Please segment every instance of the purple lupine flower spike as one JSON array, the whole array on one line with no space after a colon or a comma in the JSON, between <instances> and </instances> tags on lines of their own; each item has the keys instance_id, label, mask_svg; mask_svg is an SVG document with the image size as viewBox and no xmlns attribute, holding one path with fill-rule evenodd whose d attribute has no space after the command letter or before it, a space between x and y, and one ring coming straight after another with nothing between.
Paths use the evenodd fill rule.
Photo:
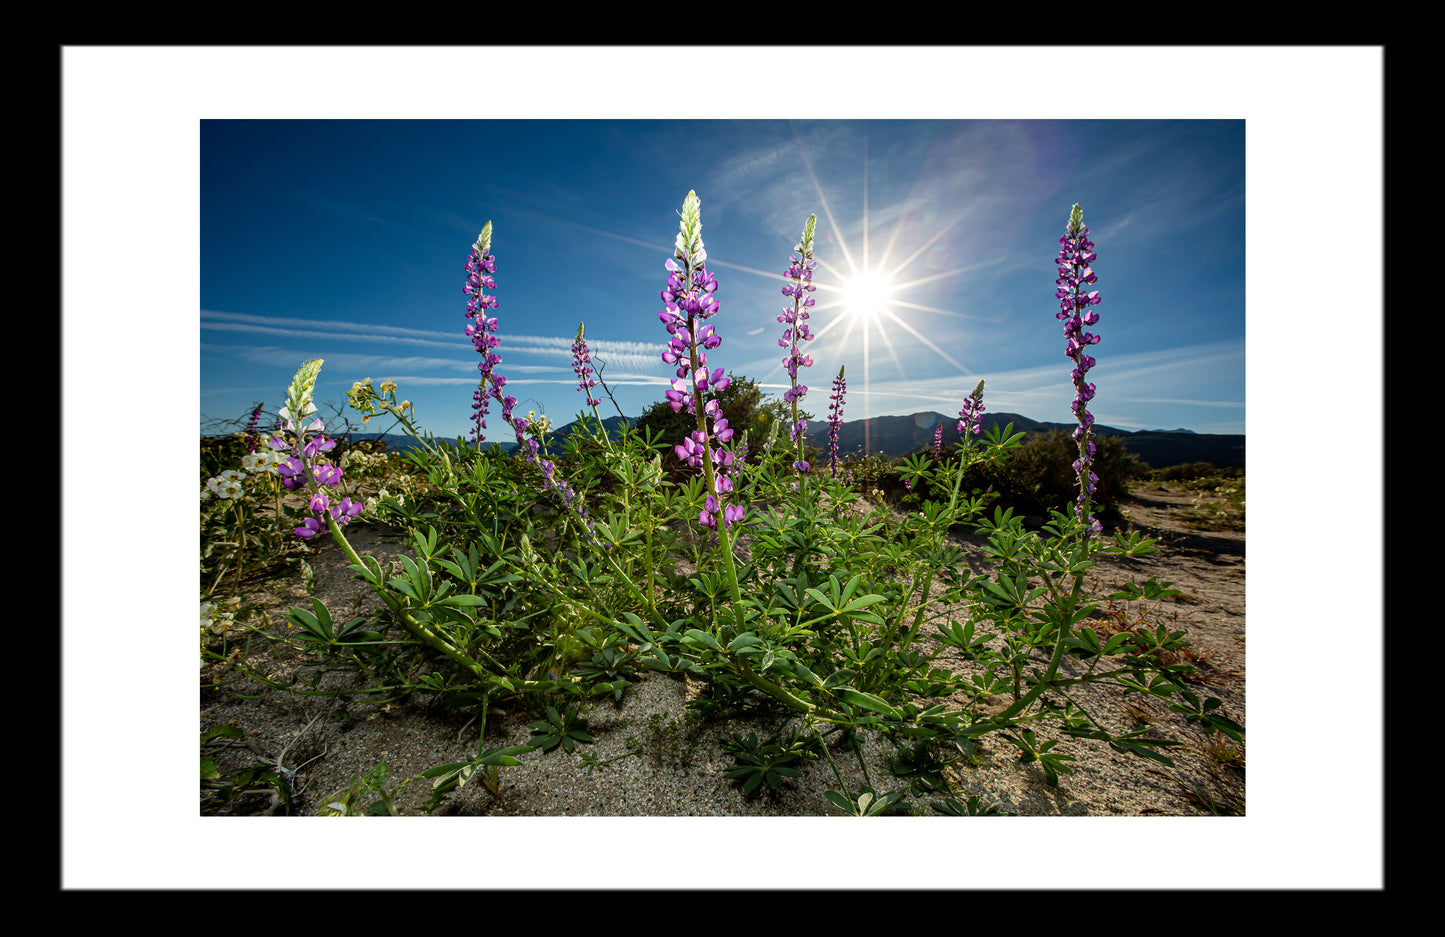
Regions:
<instances>
[{"instance_id":1,"label":"purple lupine flower spike","mask_svg":"<svg viewBox=\"0 0 1445 937\"><path fill-rule=\"evenodd\" d=\"M484 294L482 289L495 289L495 281L492 275L496 270L495 258L490 254L491 222L487 221L472 248L465 266L467 277L464 293L468 295L466 317L472 320L466 327L465 332L482 358L478 366L480 373L479 383L473 395L473 443L480 443L484 438L489 397L500 400L499 387L505 384L505 379L495 380L493 374L495 367L502 359L493 351L501 342L493 333L497 330L497 318L485 315L488 310L496 309L499 304L495 296Z\"/></svg>"},{"instance_id":2,"label":"purple lupine flower spike","mask_svg":"<svg viewBox=\"0 0 1445 937\"><path fill-rule=\"evenodd\" d=\"M941 422L936 425L934 437L934 451L936 460L941 460L942 456L942 438L943 428Z\"/></svg>"},{"instance_id":3,"label":"purple lupine flower spike","mask_svg":"<svg viewBox=\"0 0 1445 937\"><path fill-rule=\"evenodd\" d=\"M310 488L312 493L307 506L314 516L305 518L294 531L299 538L310 540L325 528L324 518L329 514L337 524L343 525L360 513L360 507L350 511L350 499L334 506L324 488L339 485L343 475L342 470L334 465L315 461L319 455L335 448L335 441L322 435L325 426L319 418L301 426L302 418L317 411L311 397L322 363L320 359L305 363L294 377L287 393L287 402L278 412L281 422L281 432L266 441L266 446L276 452L286 452L289 456L277 465L276 470L285 488L292 490ZM308 440L307 433L315 431L318 435Z\"/></svg>"},{"instance_id":4,"label":"purple lupine flower spike","mask_svg":"<svg viewBox=\"0 0 1445 937\"><path fill-rule=\"evenodd\" d=\"M834 379L830 396L828 423L829 429L830 473L831 477L837 477L838 455L838 438L842 420L842 413L846 388L846 382L844 374L844 366L840 366L838 376Z\"/></svg>"},{"instance_id":5,"label":"purple lupine flower spike","mask_svg":"<svg viewBox=\"0 0 1445 937\"><path fill-rule=\"evenodd\" d=\"M578 331L572 347L573 357L573 368L579 379L578 390L587 394L587 405L595 409L602 402L592 396L592 388L596 387L598 382L593 378L594 372L591 363L590 354L584 336L584 323L579 323Z\"/></svg>"},{"instance_id":6,"label":"purple lupine flower spike","mask_svg":"<svg viewBox=\"0 0 1445 937\"><path fill-rule=\"evenodd\" d=\"M705 322L719 312L716 278L705 269L707 254L701 238L700 201L692 190L684 200L674 254L664 264L669 274L666 287L659 293L665 308L657 315L671 337L661 360L676 367L674 380L665 395L674 412L686 411L697 416L698 428L674 450L681 461L704 472L710 492L698 519L699 524L715 530L719 513L726 528L745 517L744 506L733 501L733 480L740 467L734 453L723 445L734 436L714 394L722 391L731 383L720 366L708 371L706 353L722 344L713 324Z\"/></svg>"},{"instance_id":7,"label":"purple lupine flower spike","mask_svg":"<svg viewBox=\"0 0 1445 937\"><path fill-rule=\"evenodd\" d=\"M251 413L245 432L245 443L248 454L257 451L260 444L258 427L259 419L264 407L264 402L259 402Z\"/></svg>"},{"instance_id":8,"label":"purple lupine flower spike","mask_svg":"<svg viewBox=\"0 0 1445 937\"><path fill-rule=\"evenodd\" d=\"M957 428L966 446L972 433L974 437L979 434L981 430L980 418L985 408L982 402L982 398L985 382L981 379L972 393L967 397L959 415L960 419Z\"/></svg>"},{"instance_id":9,"label":"purple lupine flower spike","mask_svg":"<svg viewBox=\"0 0 1445 937\"><path fill-rule=\"evenodd\" d=\"M777 320L787 326L778 344L790 352L781 360L790 378L790 389L783 394L784 402L791 407L792 421L789 439L796 444L797 457L793 467L801 473L806 473L809 465L802 460L803 440L806 422L798 418L798 401L808 392L808 386L798 383L798 369L813 365L813 358L800 352L800 343L814 338L808 324L809 310L816 302L809 294L817 290L811 279L818 262L812 258L816 217L814 213L805 222L800 239L790 256L792 263L783 275L787 279L781 293L793 298L793 305L783 309Z\"/></svg>"},{"instance_id":10,"label":"purple lupine flower spike","mask_svg":"<svg viewBox=\"0 0 1445 937\"><path fill-rule=\"evenodd\" d=\"M473 246L466 265L468 279L464 291L469 297L466 316L475 320L465 329L483 360L479 364L480 378L473 405L475 426L474 442L482 442L489 397L501 404L503 420L513 429L520 449L528 460L541 469L545 488L558 494L564 504L576 513L591 534L595 526L588 516L588 510L571 486L555 476L555 464L539 456L539 442L524 435L531 421L513 416L517 398L503 392L508 378L496 373L495 368L502 358L493 351L501 342L494 334L497 328L497 318L485 316L485 311L499 307L496 298L482 293L482 289L495 289L495 259L490 253L492 223L487 221ZM585 344L582 344L582 357L586 359ZM588 379L579 372L584 385ZM578 342L581 343L581 329L579 325ZM574 344L574 357L578 348Z\"/></svg>"},{"instance_id":11,"label":"purple lupine flower spike","mask_svg":"<svg viewBox=\"0 0 1445 937\"><path fill-rule=\"evenodd\" d=\"M1076 396L1071 406L1079 425L1072 433L1081 454L1072 465L1079 480L1080 493L1074 513L1086 523L1086 533L1103 531L1100 522L1087 512L1097 479L1090 467L1096 448L1089 431L1095 419L1086 406L1095 394L1095 386L1084 379L1096 361L1086 353L1088 346L1099 343L1099 336L1083 330L1099 322L1099 315L1090 308L1100 302L1099 292L1095 290L1085 292L1084 287L1098 281L1091 264L1096 260L1095 244L1087 238L1089 230L1082 222L1082 210L1076 203L1072 208L1065 236L1059 238L1061 248L1056 260L1058 271L1056 297L1062 306L1055 318L1065 322L1066 355L1076 363L1071 375L1076 389Z\"/></svg>"}]
</instances>

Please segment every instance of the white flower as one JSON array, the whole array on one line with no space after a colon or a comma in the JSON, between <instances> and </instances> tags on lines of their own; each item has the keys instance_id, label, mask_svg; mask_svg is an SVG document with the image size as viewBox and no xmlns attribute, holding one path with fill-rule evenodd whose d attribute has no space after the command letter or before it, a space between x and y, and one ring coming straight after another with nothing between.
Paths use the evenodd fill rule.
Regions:
<instances>
[{"instance_id":1,"label":"white flower","mask_svg":"<svg viewBox=\"0 0 1445 937\"><path fill-rule=\"evenodd\" d=\"M213 603L205 602L200 604L200 626L202 630L217 634L224 634L229 631L234 624L234 613L227 611L222 611Z\"/></svg>"},{"instance_id":2,"label":"white flower","mask_svg":"<svg viewBox=\"0 0 1445 937\"><path fill-rule=\"evenodd\" d=\"M223 499L233 499L242 497L244 493L241 483L247 476L238 470L226 470L219 476L213 477L207 481L206 486L216 497Z\"/></svg>"},{"instance_id":3,"label":"white flower","mask_svg":"<svg viewBox=\"0 0 1445 937\"><path fill-rule=\"evenodd\" d=\"M243 457L241 464L244 471L252 473L263 473L274 464L268 450L258 450Z\"/></svg>"}]
</instances>

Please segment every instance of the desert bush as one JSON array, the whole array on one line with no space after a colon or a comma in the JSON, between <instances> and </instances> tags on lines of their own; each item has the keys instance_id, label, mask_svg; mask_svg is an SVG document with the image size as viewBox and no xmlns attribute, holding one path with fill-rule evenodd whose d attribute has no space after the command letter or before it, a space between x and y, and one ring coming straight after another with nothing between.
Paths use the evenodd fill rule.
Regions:
<instances>
[{"instance_id":1,"label":"desert bush","mask_svg":"<svg viewBox=\"0 0 1445 937\"><path fill-rule=\"evenodd\" d=\"M1032 501L1035 513L1046 514L1063 509L1079 495L1078 475L1073 466L1078 457L1078 447L1070 435L1061 431L1031 435L1023 446L1012 455L999 481L1006 486L1001 493L1025 501ZM1113 505L1129 494L1129 481L1145 476L1147 468L1128 450L1119 436L1106 436L1095 438L1096 449L1092 468L1098 478L1094 498L1101 507Z\"/></svg>"},{"instance_id":2,"label":"desert bush","mask_svg":"<svg viewBox=\"0 0 1445 937\"><path fill-rule=\"evenodd\" d=\"M1243 476L1244 470L1239 467L1219 467L1203 460L1189 463L1148 470L1147 477L1150 482L1176 481L1186 481L1198 479L1238 478Z\"/></svg>"}]
</instances>

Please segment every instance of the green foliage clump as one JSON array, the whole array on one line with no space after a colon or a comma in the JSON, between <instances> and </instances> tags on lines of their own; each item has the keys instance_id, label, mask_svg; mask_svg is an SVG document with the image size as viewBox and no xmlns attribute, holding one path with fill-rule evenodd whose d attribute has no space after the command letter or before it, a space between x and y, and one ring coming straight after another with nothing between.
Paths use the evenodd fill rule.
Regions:
<instances>
[{"instance_id":1,"label":"green foliage clump","mask_svg":"<svg viewBox=\"0 0 1445 937\"><path fill-rule=\"evenodd\" d=\"M1150 482L1175 481L1189 481L1199 479L1238 478L1244 475L1243 469L1236 467L1217 467L1210 463L1202 460L1189 463L1154 469L1147 474Z\"/></svg>"},{"instance_id":2,"label":"green foliage clump","mask_svg":"<svg viewBox=\"0 0 1445 937\"><path fill-rule=\"evenodd\" d=\"M1079 458L1078 446L1070 434L1060 431L1032 435L1019 450L1011 454L1005 469L1005 478L1017 485L1017 489L1008 493L1020 498L1019 508L1043 515L1055 510L1064 510L1079 497L1079 481L1072 464ZM1101 507L1115 504L1129 493L1129 481L1147 475L1147 467L1127 449L1122 438L1117 436L1094 436L1096 448L1091 467L1098 478L1092 500Z\"/></svg>"},{"instance_id":3,"label":"green foliage clump","mask_svg":"<svg viewBox=\"0 0 1445 937\"><path fill-rule=\"evenodd\" d=\"M1079 458L1077 445L1070 434L1058 430L1028 436L1022 446L1008 453L1006 458L971 462L964 472L962 490L983 500L988 507L996 506L1027 515L1047 516L1054 511L1070 511L1079 494L1079 481L1072 463ZM1098 478L1091 500L1098 510L1106 510L1128 494L1130 481L1150 475L1147 467L1126 448L1121 437L1094 437L1096 449L1091 468ZM905 482L908 464L933 459L932 449L903 460L885 460L881 471L874 463L868 477L878 479L872 487L887 499L910 503L947 496L947 492L916 483L911 488ZM959 451L953 445L943 448L943 461L957 460Z\"/></svg>"}]
</instances>

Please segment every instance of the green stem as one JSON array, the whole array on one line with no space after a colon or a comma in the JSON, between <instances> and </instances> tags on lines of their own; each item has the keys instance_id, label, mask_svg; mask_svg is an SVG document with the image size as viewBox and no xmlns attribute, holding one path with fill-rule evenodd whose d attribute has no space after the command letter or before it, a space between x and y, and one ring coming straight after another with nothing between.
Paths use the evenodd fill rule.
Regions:
<instances>
[{"instance_id":1,"label":"green stem","mask_svg":"<svg viewBox=\"0 0 1445 937\"><path fill-rule=\"evenodd\" d=\"M767 680L756 673L747 664L737 663L731 669L761 691L782 703L789 708L799 713L824 715L824 710L796 696L782 687ZM836 715L831 712L827 715Z\"/></svg>"},{"instance_id":2,"label":"green stem","mask_svg":"<svg viewBox=\"0 0 1445 937\"><path fill-rule=\"evenodd\" d=\"M994 717L994 721L1002 721L1011 717L1022 711L1052 685L1063 656L1066 637L1070 629L1065 623L1070 619L1082 585L1082 574L1075 575L1075 585L1070 597L1061 612L1054 649L1049 663L1044 675L1030 691L1001 713Z\"/></svg>"},{"instance_id":3,"label":"green stem","mask_svg":"<svg viewBox=\"0 0 1445 937\"><path fill-rule=\"evenodd\" d=\"M376 590L406 628L416 637L464 669L485 681L493 675L473 659L461 652L410 615L395 598L377 586ZM328 513L326 521L329 530L353 564L362 569L367 568L332 517Z\"/></svg>"}]
</instances>

